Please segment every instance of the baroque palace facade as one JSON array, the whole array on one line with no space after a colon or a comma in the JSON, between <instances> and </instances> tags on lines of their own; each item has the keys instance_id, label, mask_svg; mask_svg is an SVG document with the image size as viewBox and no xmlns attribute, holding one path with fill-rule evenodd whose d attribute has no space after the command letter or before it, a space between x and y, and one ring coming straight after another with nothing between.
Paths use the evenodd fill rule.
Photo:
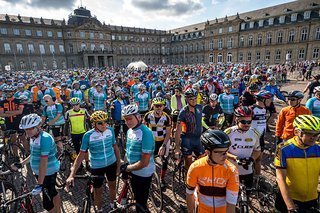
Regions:
<instances>
[{"instance_id":1,"label":"baroque palace facade","mask_svg":"<svg viewBox=\"0 0 320 213\"><path fill-rule=\"evenodd\" d=\"M90 11L83 7L74 10L74 14L70 15L68 21L18 16L4 14L0 16L0 70L4 70L6 65L10 65L11 69L19 70L54 69L61 69L83 67L126 66L133 61L141 60L148 64L185 64L208 63L262 63L275 64L308 60L320 60L320 0L300 0L296 1L222 18L166 31L160 30L108 25L99 21Z\"/></svg>"}]
</instances>

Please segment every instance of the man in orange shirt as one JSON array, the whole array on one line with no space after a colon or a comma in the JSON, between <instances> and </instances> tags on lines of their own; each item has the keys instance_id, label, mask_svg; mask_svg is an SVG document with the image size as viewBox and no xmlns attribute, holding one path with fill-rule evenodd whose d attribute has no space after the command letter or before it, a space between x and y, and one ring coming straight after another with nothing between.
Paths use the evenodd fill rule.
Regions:
<instances>
[{"instance_id":1,"label":"man in orange shirt","mask_svg":"<svg viewBox=\"0 0 320 213\"><path fill-rule=\"evenodd\" d=\"M306 107L301 105L301 102L304 96L304 95L301 91L295 90L293 91L288 93L288 100L289 106L283 108L280 112L277 120L275 134L276 144L278 144L284 141L291 139L294 135L294 131L293 122L295 118L299 115L303 115L306 114L311 115L311 111L307 108Z\"/></svg>"},{"instance_id":2,"label":"man in orange shirt","mask_svg":"<svg viewBox=\"0 0 320 213\"><path fill-rule=\"evenodd\" d=\"M56 102L61 104L62 102L61 98L60 95L61 97L61 92L59 86L58 88L56 82L53 82L52 85L51 85L56 97Z\"/></svg>"}]
</instances>

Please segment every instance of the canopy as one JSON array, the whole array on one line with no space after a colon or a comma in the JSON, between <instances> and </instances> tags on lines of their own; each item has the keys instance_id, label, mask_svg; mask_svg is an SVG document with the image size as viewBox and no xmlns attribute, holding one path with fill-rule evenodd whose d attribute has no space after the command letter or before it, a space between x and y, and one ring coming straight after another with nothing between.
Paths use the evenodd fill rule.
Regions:
<instances>
[{"instance_id":1,"label":"canopy","mask_svg":"<svg viewBox=\"0 0 320 213\"><path fill-rule=\"evenodd\" d=\"M147 65L142 61L138 61L130 63L127 67L128 69L143 70L147 69Z\"/></svg>"}]
</instances>

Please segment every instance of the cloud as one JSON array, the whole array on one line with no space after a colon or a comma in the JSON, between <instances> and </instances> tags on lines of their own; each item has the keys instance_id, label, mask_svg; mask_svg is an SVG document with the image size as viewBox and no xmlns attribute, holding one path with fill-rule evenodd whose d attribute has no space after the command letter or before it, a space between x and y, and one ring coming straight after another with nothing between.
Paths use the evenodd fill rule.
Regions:
<instances>
[{"instance_id":1,"label":"cloud","mask_svg":"<svg viewBox=\"0 0 320 213\"><path fill-rule=\"evenodd\" d=\"M23 5L27 5L31 7L38 8L49 8L62 9L60 8L67 9L73 9L74 6L77 1L78 0L26 0L4 0L4 1L13 5L18 5L16 4Z\"/></svg>"},{"instance_id":2,"label":"cloud","mask_svg":"<svg viewBox=\"0 0 320 213\"><path fill-rule=\"evenodd\" d=\"M218 0L212 0L211 3L212 5L216 5L220 3L220 1Z\"/></svg>"},{"instance_id":3,"label":"cloud","mask_svg":"<svg viewBox=\"0 0 320 213\"><path fill-rule=\"evenodd\" d=\"M155 12L162 15L171 16L179 16L200 11L204 9L203 5L200 1L196 0L128 0L129 4L133 7L137 9L141 12L145 12L149 13L151 12Z\"/></svg>"}]
</instances>

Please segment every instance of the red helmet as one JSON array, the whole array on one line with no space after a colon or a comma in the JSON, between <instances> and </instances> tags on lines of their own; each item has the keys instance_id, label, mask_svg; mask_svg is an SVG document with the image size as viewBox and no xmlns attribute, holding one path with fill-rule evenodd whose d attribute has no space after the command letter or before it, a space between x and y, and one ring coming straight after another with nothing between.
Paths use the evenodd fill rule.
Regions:
<instances>
[{"instance_id":1,"label":"red helmet","mask_svg":"<svg viewBox=\"0 0 320 213\"><path fill-rule=\"evenodd\" d=\"M234 112L234 115L237 117L252 117L253 113L252 109L250 107L246 106L241 106L237 108L236 108Z\"/></svg>"}]
</instances>

